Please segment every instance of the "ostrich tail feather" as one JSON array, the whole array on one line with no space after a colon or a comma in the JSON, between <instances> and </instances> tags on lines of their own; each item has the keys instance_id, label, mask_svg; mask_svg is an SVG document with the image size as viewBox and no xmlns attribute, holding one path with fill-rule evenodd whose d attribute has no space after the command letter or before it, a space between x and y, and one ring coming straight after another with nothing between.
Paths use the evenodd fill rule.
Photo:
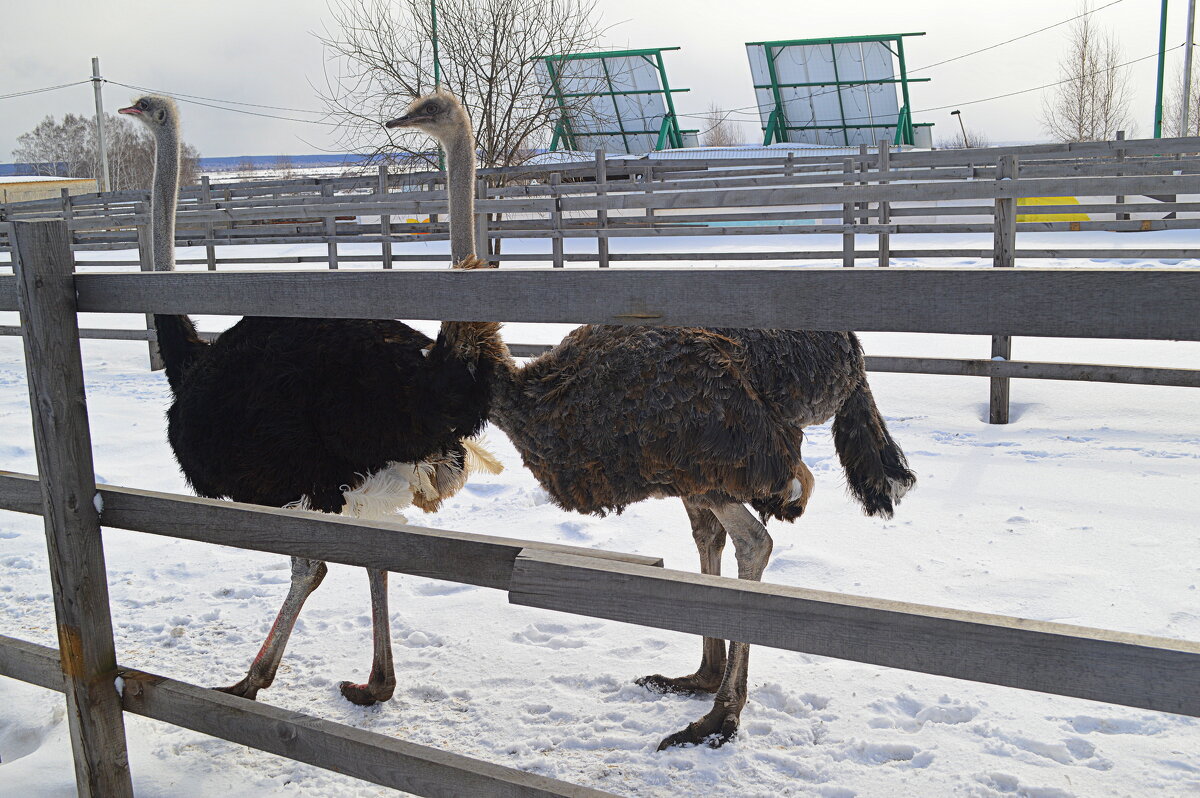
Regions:
<instances>
[{"instance_id":1,"label":"ostrich tail feather","mask_svg":"<svg viewBox=\"0 0 1200 798\"><path fill-rule=\"evenodd\" d=\"M492 474L499 474L504 470L504 466L495 455L486 448L487 440L478 435L475 439L465 439L461 441L466 453L465 463L468 472L483 471Z\"/></svg>"}]
</instances>

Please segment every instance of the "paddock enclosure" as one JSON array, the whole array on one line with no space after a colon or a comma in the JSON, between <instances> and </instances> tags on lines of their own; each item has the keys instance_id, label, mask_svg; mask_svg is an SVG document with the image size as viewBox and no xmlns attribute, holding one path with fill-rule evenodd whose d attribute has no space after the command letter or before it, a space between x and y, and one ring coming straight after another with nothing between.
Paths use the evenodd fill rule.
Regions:
<instances>
[{"instance_id":1,"label":"paddock enclosure","mask_svg":"<svg viewBox=\"0 0 1200 798\"><path fill-rule=\"evenodd\" d=\"M0 509L44 516L60 644L56 650L9 637L0 638L0 674L65 692L80 795L132 795L122 715L135 713L419 795L582 796L606 793L276 708L122 666L116 659L100 526L375 568L500 590L515 604L950 677L1183 715L1200 716L1200 643L674 571L655 557L396 524L371 524L96 483L80 353L80 338L135 338L153 342L153 330L79 329L75 313L168 313L831 329L991 336L991 358L869 357L869 370L991 377L990 421L1008 421L1010 378L1034 378L1200 387L1198 370L1011 361L1012 337L1200 341L1200 270L1161 266L1042 268L1023 265L1040 258L1167 260L1193 258L1192 249L1074 246L1072 233L1195 230L1200 223L1200 138L935 152L860 152L858 156L709 160L615 160L481 172L476 222L483 242L547 239L549 252L480 251L502 265L495 271L450 272L443 254L403 252L404 244L445 240L446 199L436 174L203 185L182 192L176 244L205 248L202 258L181 259L179 273L152 273L146 196L134 193L79 196L4 206L0 227L16 273L0 277L0 311L20 310L26 358L39 474L0 474ZM789 249L760 252L611 251L612 240L677 238L681 250L693 236L779 236ZM325 255L255 257L241 246L324 244ZM1021 233L1061 234L1064 247L1018 248ZM842 235L841 250L806 250L803 235ZM991 247L957 246L944 235L991 236ZM749 264L709 269L662 267L676 261ZM342 244L378 244L379 255L338 253ZM594 252L565 251L567 239L595 239ZM138 257L101 261L89 252L135 250ZM393 268L424 260L438 268ZM237 255L218 257L218 249L237 245Z\"/></svg>"}]
</instances>

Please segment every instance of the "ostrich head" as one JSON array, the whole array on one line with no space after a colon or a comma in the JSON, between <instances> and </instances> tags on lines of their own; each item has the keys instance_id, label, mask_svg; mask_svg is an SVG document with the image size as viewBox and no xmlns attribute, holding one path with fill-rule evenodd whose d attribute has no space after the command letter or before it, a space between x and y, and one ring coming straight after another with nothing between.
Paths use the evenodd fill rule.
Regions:
<instances>
[{"instance_id":1,"label":"ostrich head","mask_svg":"<svg viewBox=\"0 0 1200 798\"><path fill-rule=\"evenodd\" d=\"M470 123L465 110L457 98L442 89L415 99L410 105L403 116L385 123L385 127L392 128L413 127L429 134L440 141L445 142L465 130L469 130Z\"/></svg>"},{"instance_id":2,"label":"ostrich head","mask_svg":"<svg viewBox=\"0 0 1200 798\"><path fill-rule=\"evenodd\" d=\"M147 95L140 98L130 106L118 109L118 113L134 116L148 126L152 132L157 133L161 130L169 129L176 123L178 116L176 105L172 99L157 95Z\"/></svg>"}]
</instances>

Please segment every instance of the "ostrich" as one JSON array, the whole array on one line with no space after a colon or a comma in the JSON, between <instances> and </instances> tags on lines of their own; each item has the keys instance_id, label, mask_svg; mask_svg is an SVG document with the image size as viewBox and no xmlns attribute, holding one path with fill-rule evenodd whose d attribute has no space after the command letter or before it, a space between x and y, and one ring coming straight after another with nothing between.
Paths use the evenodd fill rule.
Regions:
<instances>
[{"instance_id":1,"label":"ostrich","mask_svg":"<svg viewBox=\"0 0 1200 798\"><path fill-rule=\"evenodd\" d=\"M877 408L868 385L861 346L854 333L816 331L584 326L570 333L560 345L520 368L501 344L488 349L497 356L490 419L512 440L523 460L556 504L566 509L602 516L648 497L679 496L688 515L704 574L719 574L726 536L733 540L740 579L760 580L774 544L763 523L769 517L791 522L802 514L813 487L813 476L801 459L803 428L833 419L832 435L852 493L867 514L891 518L893 506L916 481ZM701 719L662 740L659 749L687 743L721 744L735 735L747 695L748 644L705 637L701 664L695 673L675 679L656 674L637 680L651 690L684 694L715 693L714 707ZM462 118L451 104L443 102L386 124L416 126L446 141Z\"/></svg>"},{"instance_id":2,"label":"ostrich","mask_svg":"<svg viewBox=\"0 0 1200 798\"><path fill-rule=\"evenodd\" d=\"M436 342L398 321L246 317L210 344L201 340L187 315L154 316L173 401L167 413L169 442L186 479L198 495L280 507L296 507L359 517L390 517L410 503L430 512L462 486L471 469L499 470L498 461L471 440L485 423L494 357L483 357L477 340L494 336L497 325L444 322ZM179 165L178 112L172 100L151 94L120 110L147 125L157 143L152 193L153 248L156 270L174 269L174 234ZM222 691L252 699L272 683L300 608L328 572L323 561L292 557L290 589L270 633L244 679ZM390 699L395 685L388 620L387 571L368 569L373 623L373 663L366 684L340 683L341 694L361 706ZM484 267L472 254L472 170L460 151L457 170L449 174L453 256L459 269ZM464 113L457 123L469 140L471 127Z\"/></svg>"}]
</instances>

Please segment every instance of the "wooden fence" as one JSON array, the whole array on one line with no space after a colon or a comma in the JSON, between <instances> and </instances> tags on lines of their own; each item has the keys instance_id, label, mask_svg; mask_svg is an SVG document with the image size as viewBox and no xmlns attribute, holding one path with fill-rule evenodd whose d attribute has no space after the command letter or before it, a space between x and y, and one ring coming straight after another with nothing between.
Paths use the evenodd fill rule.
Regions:
<instances>
[{"instance_id":1,"label":"wooden fence","mask_svg":"<svg viewBox=\"0 0 1200 798\"><path fill-rule=\"evenodd\" d=\"M122 713L143 715L419 795L598 796L605 793L377 735L123 667L116 661L100 531L104 526L413 574L505 590L513 603L982 682L1200 717L1200 643L1092 629L665 570L654 558L393 524L382 524L95 484L76 312L168 312L280 315L809 328L1000 334L1016 329L1040 335L1200 340L1200 270L1139 269L1089 270L738 270L723 273L668 270L324 272L276 274L75 274L64 222L15 223L16 276L0 276L0 310L20 309L40 477L0 472L0 509L44 515L59 631L59 651L0 636L0 674L65 692L80 795L114 798L131 795ZM892 298L886 305L870 301L883 292Z\"/></svg>"},{"instance_id":2,"label":"wooden fence","mask_svg":"<svg viewBox=\"0 0 1200 798\"><path fill-rule=\"evenodd\" d=\"M859 155L709 160L596 158L587 162L480 171L476 221L481 256L508 263L565 263L778 262L812 262L888 266L896 260L984 259L1001 268L1037 258L1179 259L1196 257L1194 248L1018 248L1019 233L1103 231L1131 233L1200 228L1200 137L921 152L860 149ZM176 245L204 247L204 257L180 259L180 265L228 266L322 264L335 271L342 265L443 262L445 253L395 253L396 244L447 240L446 197L441 172L391 175L383 167L375 176L211 184L207 181L181 191ZM870 357L870 370L990 377L989 421L1005 424L1009 415L1009 382L1012 377L1200 387L1200 370L1012 360L1012 337L1033 332L1012 329L994 337L988 358ZM0 221L59 218L67 222L75 253L137 248L138 259L97 260L78 257L78 266L136 266L152 271L146 192L116 192L0 206ZM610 252L611 239L746 235L788 236L789 250ZM902 237L931 233L984 234L992 237L990 248L954 246L908 249L896 247ZM239 254L218 256L218 245L324 244L325 255L270 256ZM152 364L157 366L151 330L85 330L86 337L150 340ZM549 239L548 253L504 252L503 240ZM841 250L802 249L803 235L841 235ZM596 239L595 252L565 252L565 239ZM379 255L339 253L339 244L378 244ZM9 247L0 222L0 252ZM872 250L859 247L864 237L876 241ZM0 327L0 334L19 334L15 327ZM1026 199L1060 204L1020 205Z\"/></svg>"}]
</instances>

